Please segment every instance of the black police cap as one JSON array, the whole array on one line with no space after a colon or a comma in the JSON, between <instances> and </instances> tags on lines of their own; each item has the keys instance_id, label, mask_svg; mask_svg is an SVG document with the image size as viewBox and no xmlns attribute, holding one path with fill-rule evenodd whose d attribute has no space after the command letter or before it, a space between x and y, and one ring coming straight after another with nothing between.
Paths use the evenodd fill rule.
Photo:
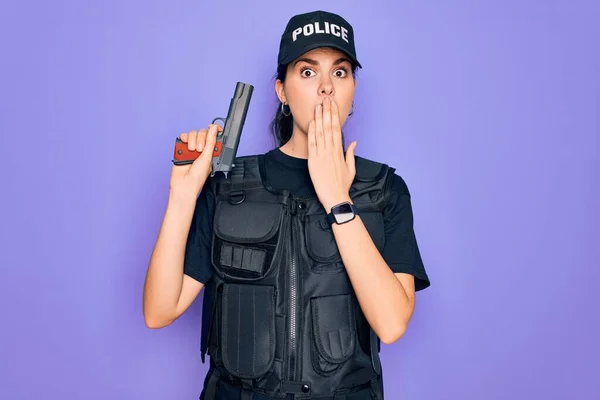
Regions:
<instances>
[{"instance_id":1,"label":"black police cap","mask_svg":"<svg viewBox=\"0 0 600 400\"><path fill-rule=\"evenodd\" d=\"M306 13L293 16L289 21L281 38L278 59L278 66L287 64L307 52L314 49L322 47L329 47L337 49L345 53L358 67L362 68L357 58L356 53L353 27L342 17L333 13L319 10L312 12Z\"/></svg>"}]
</instances>

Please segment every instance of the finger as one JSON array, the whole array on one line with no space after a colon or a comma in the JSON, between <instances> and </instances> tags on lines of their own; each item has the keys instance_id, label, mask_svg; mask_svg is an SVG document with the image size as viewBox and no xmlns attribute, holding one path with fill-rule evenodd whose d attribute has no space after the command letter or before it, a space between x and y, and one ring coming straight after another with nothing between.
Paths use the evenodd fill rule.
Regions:
<instances>
[{"instance_id":1,"label":"finger","mask_svg":"<svg viewBox=\"0 0 600 400\"><path fill-rule=\"evenodd\" d=\"M207 129L207 134L210 129L216 129L215 134L215 143L210 147L211 153L213 153L216 142L218 140L220 131L221 132L223 132L223 127L217 124L210 124L208 130ZM208 135L206 135L203 144L206 142L206 139ZM209 149L209 147L205 147L208 149Z\"/></svg>"},{"instance_id":2,"label":"finger","mask_svg":"<svg viewBox=\"0 0 600 400\"><path fill-rule=\"evenodd\" d=\"M348 169L348 170L352 176L354 176L356 172L355 165L355 151L357 143L358 142L354 141L348 147L346 154L346 162Z\"/></svg>"},{"instance_id":3,"label":"finger","mask_svg":"<svg viewBox=\"0 0 600 400\"><path fill-rule=\"evenodd\" d=\"M188 139L187 144L188 150L193 151L195 151L196 147L196 143L197 131L190 131L188 134Z\"/></svg>"},{"instance_id":4,"label":"finger","mask_svg":"<svg viewBox=\"0 0 600 400\"><path fill-rule=\"evenodd\" d=\"M323 123L324 141L326 148L333 148L332 132L332 128L331 121L332 121L331 114L331 105L332 101L329 97L325 97L323 104Z\"/></svg>"},{"instance_id":5,"label":"finger","mask_svg":"<svg viewBox=\"0 0 600 400\"><path fill-rule=\"evenodd\" d=\"M200 155L194 162L191 169L195 172L192 173L202 175L207 172L206 168L210 168L213 152L216 142L216 138L218 129L214 126L211 126L207 131L205 137L206 139L204 145L205 150Z\"/></svg>"},{"instance_id":6,"label":"finger","mask_svg":"<svg viewBox=\"0 0 600 400\"><path fill-rule=\"evenodd\" d=\"M223 130L224 128L218 124L211 124L211 126L214 125L217 129L217 138L219 137L219 133L224 131Z\"/></svg>"},{"instance_id":7,"label":"finger","mask_svg":"<svg viewBox=\"0 0 600 400\"><path fill-rule=\"evenodd\" d=\"M205 144L206 151L199 157L203 157L209 163L212 159L216 143L217 133L218 133L218 129L216 125L211 125L207 132Z\"/></svg>"},{"instance_id":8,"label":"finger","mask_svg":"<svg viewBox=\"0 0 600 400\"><path fill-rule=\"evenodd\" d=\"M309 158L317 155L317 150L316 132L315 125L316 125L314 120L313 120L309 122L308 131L308 154Z\"/></svg>"},{"instance_id":9,"label":"finger","mask_svg":"<svg viewBox=\"0 0 600 400\"><path fill-rule=\"evenodd\" d=\"M332 142L334 147L334 151L338 151L340 154L343 153L342 135L342 131L339 116L339 109L336 102L332 100L331 109L331 122L332 138Z\"/></svg>"},{"instance_id":10,"label":"finger","mask_svg":"<svg viewBox=\"0 0 600 400\"><path fill-rule=\"evenodd\" d=\"M186 133L181 133L179 139L180 137L180 139L183 143L187 143L188 139L188 134Z\"/></svg>"},{"instance_id":11,"label":"finger","mask_svg":"<svg viewBox=\"0 0 600 400\"><path fill-rule=\"evenodd\" d=\"M196 150L200 152L204 150L205 143L208 131L206 129L202 129L198 134L196 140Z\"/></svg>"},{"instance_id":12,"label":"finger","mask_svg":"<svg viewBox=\"0 0 600 400\"><path fill-rule=\"evenodd\" d=\"M323 107L320 103L315 110L315 129L316 141L317 149L319 150L324 148L323 116L322 111Z\"/></svg>"}]
</instances>

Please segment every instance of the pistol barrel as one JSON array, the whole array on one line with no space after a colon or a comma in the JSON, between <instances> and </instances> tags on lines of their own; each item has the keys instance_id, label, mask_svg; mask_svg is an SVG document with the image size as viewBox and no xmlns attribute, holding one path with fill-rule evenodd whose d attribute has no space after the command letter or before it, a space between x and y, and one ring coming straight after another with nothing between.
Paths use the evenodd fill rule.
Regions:
<instances>
[{"instance_id":1,"label":"pistol barrel","mask_svg":"<svg viewBox=\"0 0 600 400\"><path fill-rule=\"evenodd\" d=\"M246 119L254 88L252 85L241 82L237 82L234 94L231 100L223 131L221 134L223 138L223 146L219 156L214 158L216 162L213 166L212 174L219 172L223 172L227 173L231 171L233 161L236 157L242 132Z\"/></svg>"}]
</instances>

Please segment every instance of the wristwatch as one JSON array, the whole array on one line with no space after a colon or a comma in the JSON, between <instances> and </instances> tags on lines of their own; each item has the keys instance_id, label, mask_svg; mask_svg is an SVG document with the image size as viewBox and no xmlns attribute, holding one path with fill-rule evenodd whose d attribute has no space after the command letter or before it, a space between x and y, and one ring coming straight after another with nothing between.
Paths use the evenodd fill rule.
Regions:
<instances>
[{"instance_id":1,"label":"wristwatch","mask_svg":"<svg viewBox=\"0 0 600 400\"><path fill-rule=\"evenodd\" d=\"M354 204L350 202L344 202L339 204L332 207L330 212L327 216L327 220L330 225L334 223L338 224L343 224L349 222L355 218L359 214L358 210Z\"/></svg>"}]
</instances>

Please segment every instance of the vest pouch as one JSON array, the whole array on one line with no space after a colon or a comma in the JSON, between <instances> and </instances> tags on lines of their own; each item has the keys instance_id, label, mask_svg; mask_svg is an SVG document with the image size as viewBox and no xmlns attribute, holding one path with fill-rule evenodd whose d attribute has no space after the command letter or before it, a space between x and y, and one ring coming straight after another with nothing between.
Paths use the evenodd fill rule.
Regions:
<instances>
[{"instance_id":1,"label":"vest pouch","mask_svg":"<svg viewBox=\"0 0 600 400\"><path fill-rule=\"evenodd\" d=\"M225 283L223 287L222 298L222 313L221 358L224 366L228 372L237 377L244 379L250 379L259 378L270 370L274 361L276 345L275 320L275 288L271 286Z\"/></svg>"},{"instance_id":2,"label":"vest pouch","mask_svg":"<svg viewBox=\"0 0 600 400\"><path fill-rule=\"evenodd\" d=\"M305 226L306 249L311 261L310 270L315 273L331 271L332 272L339 272L345 269L335 240L332 228L327 222L324 214L307 215ZM376 247L382 253L385 242L385 231L384 227L383 216L380 212L374 211L360 212L360 217Z\"/></svg>"},{"instance_id":3,"label":"vest pouch","mask_svg":"<svg viewBox=\"0 0 600 400\"><path fill-rule=\"evenodd\" d=\"M306 215L304 231L306 243L306 249L307 253L310 258L310 268L311 272L317 273L330 271L337 272L344 270L344 266L341 261L341 256L337 247L331 226L328 225L325 214Z\"/></svg>"},{"instance_id":4,"label":"vest pouch","mask_svg":"<svg viewBox=\"0 0 600 400\"><path fill-rule=\"evenodd\" d=\"M231 204L226 201L218 202L215 212L213 249L212 253L214 269L221 277L244 281L259 280L266 275L271 264L278 240L283 211L283 206L278 203L251 201L247 199L239 204Z\"/></svg>"},{"instance_id":5,"label":"vest pouch","mask_svg":"<svg viewBox=\"0 0 600 400\"><path fill-rule=\"evenodd\" d=\"M357 339L355 314L350 293L312 298L311 303L312 327L312 364L316 372L324 376L334 372L355 353Z\"/></svg>"}]
</instances>

